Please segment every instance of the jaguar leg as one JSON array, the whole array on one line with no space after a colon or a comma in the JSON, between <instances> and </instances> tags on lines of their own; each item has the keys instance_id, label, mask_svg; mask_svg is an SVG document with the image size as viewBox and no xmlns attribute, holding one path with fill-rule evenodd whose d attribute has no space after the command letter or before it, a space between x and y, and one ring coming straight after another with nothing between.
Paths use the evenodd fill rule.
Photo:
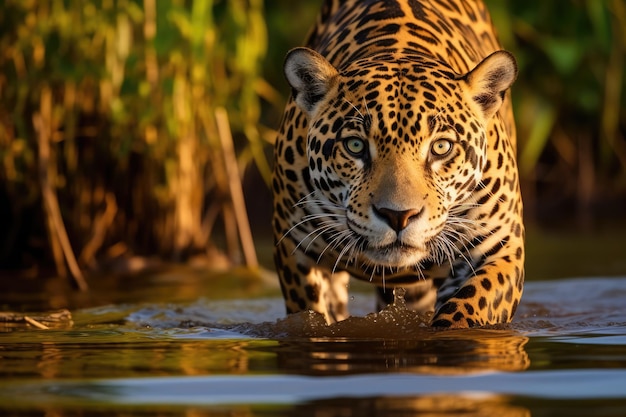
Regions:
<instances>
[{"instance_id":1,"label":"jaguar leg","mask_svg":"<svg viewBox=\"0 0 626 417\"><path fill-rule=\"evenodd\" d=\"M471 278L465 280L459 285L458 281L452 278L445 281L439 291L440 296L432 323L433 327L442 327L463 328L510 322L521 299L524 277L523 270L515 266L511 269L511 264L503 258L477 270ZM447 298L446 294L452 294Z\"/></svg>"}]
</instances>

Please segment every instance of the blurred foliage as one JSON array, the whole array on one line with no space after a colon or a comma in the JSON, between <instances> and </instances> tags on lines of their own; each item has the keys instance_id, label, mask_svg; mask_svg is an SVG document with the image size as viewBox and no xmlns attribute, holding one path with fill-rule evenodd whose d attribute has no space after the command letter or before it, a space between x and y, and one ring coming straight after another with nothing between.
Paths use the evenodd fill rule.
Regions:
<instances>
[{"instance_id":1,"label":"blurred foliage","mask_svg":"<svg viewBox=\"0 0 626 417\"><path fill-rule=\"evenodd\" d=\"M51 182L70 240L83 266L96 265L96 259L115 257L125 253L156 254L166 258L184 259L213 247L216 225L223 225L230 255L237 259L235 215L218 115L225 108L232 130L239 172L254 162L262 181L269 182L271 146L288 92L281 70L286 50L302 44L322 1L298 2L283 0L146 0L5 0L0 15L0 250L0 267L35 263L57 257L46 204L42 200L42 183ZM505 47L516 54L521 71L513 93L518 128L520 168L527 208L551 206L546 201L578 201L585 205L626 194L626 114L625 107L626 6L622 0L563 0L558 2L486 0ZM39 166L43 144L49 147L50 157L45 169Z\"/></svg>"},{"instance_id":2,"label":"blurred foliage","mask_svg":"<svg viewBox=\"0 0 626 417\"><path fill-rule=\"evenodd\" d=\"M559 202L578 202L582 209L603 202L616 202L626 194L626 28L626 4L621 0L565 0L557 2L488 0L487 2L504 47L514 52L518 60L520 74L513 89L516 120L518 126L520 169L527 208L538 211Z\"/></svg>"}]
</instances>

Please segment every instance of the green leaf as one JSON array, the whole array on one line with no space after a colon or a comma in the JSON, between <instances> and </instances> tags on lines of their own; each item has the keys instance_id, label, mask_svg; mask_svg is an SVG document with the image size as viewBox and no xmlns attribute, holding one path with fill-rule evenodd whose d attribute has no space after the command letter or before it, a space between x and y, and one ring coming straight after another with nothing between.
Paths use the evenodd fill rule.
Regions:
<instances>
[{"instance_id":1,"label":"green leaf","mask_svg":"<svg viewBox=\"0 0 626 417\"><path fill-rule=\"evenodd\" d=\"M581 47L580 43L570 39L553 39L547 38L542 40L541 45L544 51L548 56L560 74L567 75L573 74L580 65L583 55L585 52L585 48Z\"/></svg>"}]
</instances>

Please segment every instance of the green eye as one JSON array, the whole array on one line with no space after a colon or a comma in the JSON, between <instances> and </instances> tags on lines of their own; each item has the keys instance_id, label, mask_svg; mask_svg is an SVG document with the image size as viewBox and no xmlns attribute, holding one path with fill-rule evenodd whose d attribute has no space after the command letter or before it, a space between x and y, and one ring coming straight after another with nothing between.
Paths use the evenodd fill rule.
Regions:
<instances>
[{"instance_id":1,"label":"green eye","mask_svg":"<svg viewBox=\"0 0 626 417\"><path fill-rule=\"evenodd\" d=\"M360 138L356 137L352 137L347 139L343 142L346 149L351 155L359 157L363 156L366 150L366 145L365 141Z\"/></svg>"},{"instance_id":2,"label":"green eye","mask_svg":"<svg viewBox=\"0 0 626 417\"><path fill-rule=\"evenodd\" d=\"M451 151L452 147L453 146L451 141L447 139L439 139L435 141L434 141L431 146L431 151L433 155L438 156L443 156L447 154Z\"/></svg>"}]
</instances>

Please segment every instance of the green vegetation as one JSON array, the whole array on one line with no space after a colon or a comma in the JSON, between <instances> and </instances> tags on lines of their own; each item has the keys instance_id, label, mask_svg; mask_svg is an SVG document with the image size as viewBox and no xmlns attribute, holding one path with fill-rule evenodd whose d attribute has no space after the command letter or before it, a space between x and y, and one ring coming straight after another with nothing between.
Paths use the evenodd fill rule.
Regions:
<instances>
[{"instance_id":1,"label":"green vegetation","mask_svg":"<svg viewBox=\"0 0 626 417\"><path fill-rule=\"evenodd\" d=\"M531 210L539 211L545 204L578 202L583 210L602 201L615 203L619 198L623 199L626 189L626 6L623 0L571 0L555 2L532 2L487 0L504 46L515 53L520 67L520 76L514 87L515 114L518 128L520 168L526 206Z\"/></svg>"},{"instance_id":2,"label":"green vegetation","mask_svg":"<svg viewBox=\"0 0 626 417\"><path fill-rule=\"evenodd\" d=\"M271 144L287 92L281 69L284 52L302 41L321 2L242 0L105 0L86 2L79 0L5 0L0 19L0 268L55 264L57 273L71 273L80 281L80 268L97 267L104 260L134 254L181 260L214 250L216 232L227 236L224 250L233 259L255 264L238 180L246 166L254 163L263 182L269 185ZM626 7L622 0L564 0L560 2L529 2L490 0L489 5L506 48L517 54L521 72L514 93L519 135L520 167L528 211L542 201L578 201L586 205L605 198L626 195L626 114L625 107Z\"/></svg>"}]
</instances>

